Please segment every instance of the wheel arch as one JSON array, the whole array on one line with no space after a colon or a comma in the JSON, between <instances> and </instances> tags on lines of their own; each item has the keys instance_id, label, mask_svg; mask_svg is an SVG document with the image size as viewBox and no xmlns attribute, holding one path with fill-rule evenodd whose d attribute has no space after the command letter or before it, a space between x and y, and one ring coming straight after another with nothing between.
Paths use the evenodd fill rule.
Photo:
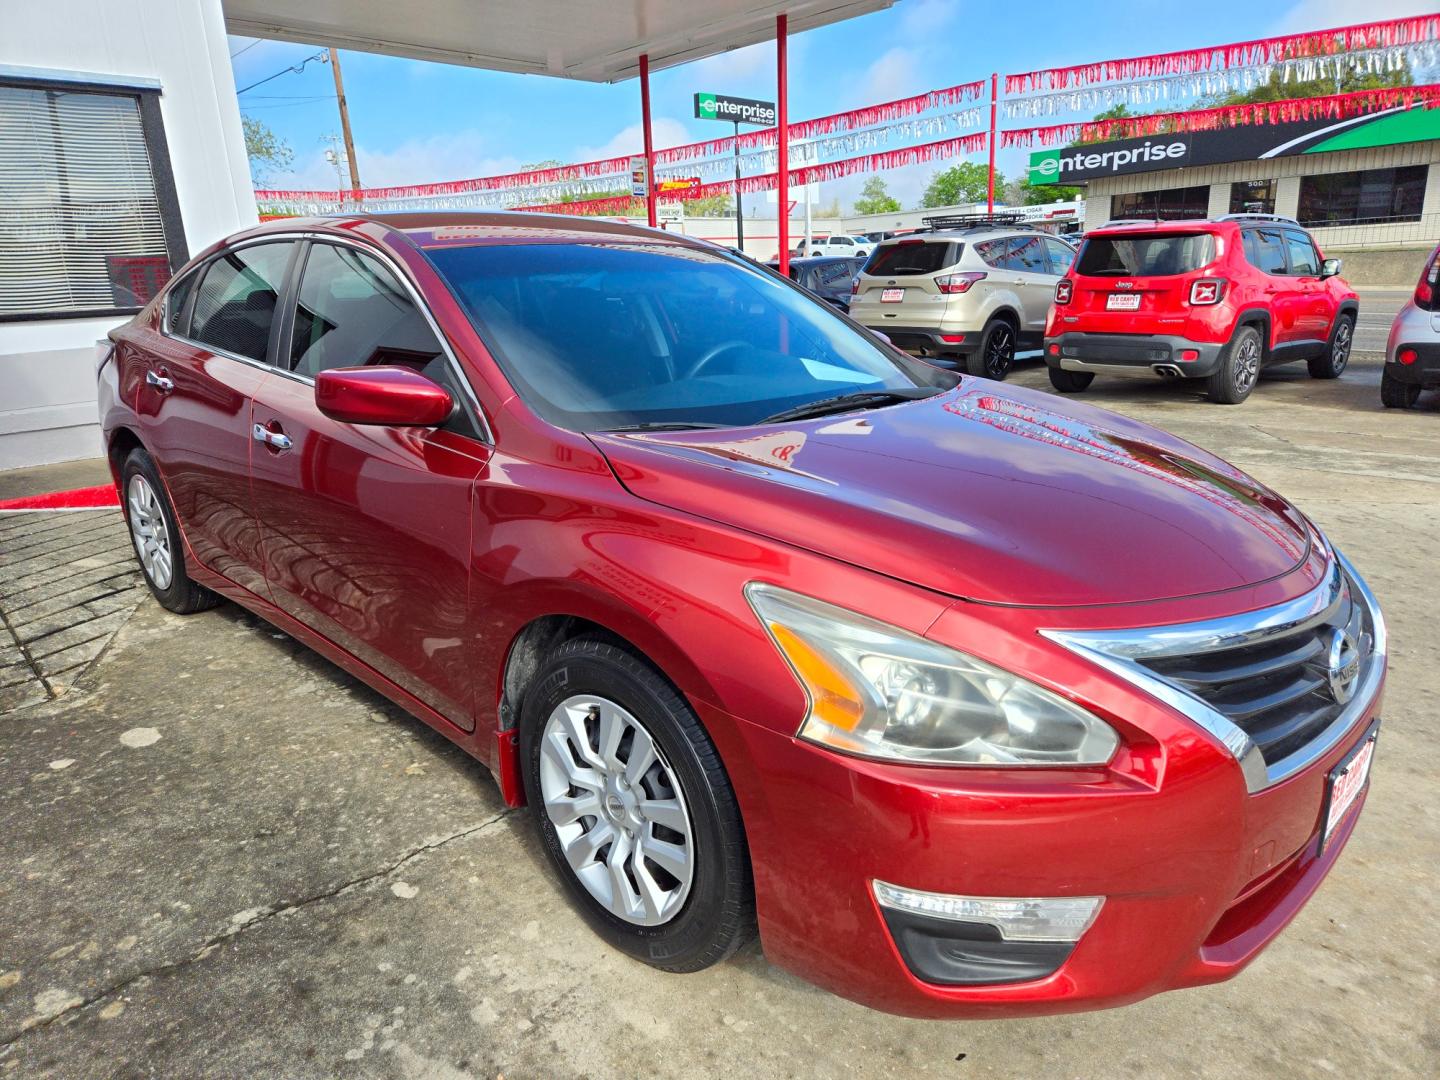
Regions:
<instances>
[{"instance_id":1,"label":"wheel arch","mask_svg":"<svg viewBox=\"0 0 1440 1080\"><path fill-rule=\"evenodd\" d=\"M1264 358L1269 359L1273 352L1271 335L1273 323L1269 312L1262 308L1257 307L1244 310L1237 316L1235 327L1231 337L1232 342L1236 333L1246 326L1255 326L1260 332Z\"/></svg>"}]
</instances>

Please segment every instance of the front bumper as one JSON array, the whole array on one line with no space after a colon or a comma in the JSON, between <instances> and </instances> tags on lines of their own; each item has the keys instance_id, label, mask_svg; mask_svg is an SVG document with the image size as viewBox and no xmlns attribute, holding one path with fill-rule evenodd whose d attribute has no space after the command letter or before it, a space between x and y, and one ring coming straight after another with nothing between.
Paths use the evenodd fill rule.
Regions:
<instances>
[{"instance_id":1,"label":"front bumper","mask_svg":"<svg viewBox=\"0 0 1440 1080\"><path fill-rule=\"evenodd\" d=\"M1045 338L1044 355L1048 365L1062 370L1110 375L1196 378L1209 376L1218 370L1225 344L1194 341L1181 336L1108 334L1073 331ZM1197 354L1194 359L1184 360L1181 355L1189 351Z\"/></svg>"},{"instance_id":2,"label":"front bumper","mask_svg":"<svg viewBox=\"0 0 1440 1080\"><path fill-rule=\"evenodd\" d=\"M942 613L925 636L960 643L984 626L997 636L1030 641L1017 667L1075 695L1122 734L1122 746L1106 767L1007 769L927 767L846 756L696 701L732 777L749 843L763 946L770 960L840 995L879 1009L919 1017L999 1017L1087 1010L1124 1004L1159 992L1224 980L1240 972L1296 915L1334 864L1358 819L1364 794L1320 849L1319 839L1329 774L1367 734L1384 700L1384 649L1376 645L1377 668L1332 739L1328 735L1302 764L1254 784L1234 746L1168 703L1072 651L1047 644L1036 631L1063 618L1100 626L1127 615L1112 610L1058 613L1013 608L978 616L963 602ZM1091 923L1062 946L1049 934L1050 947L1010 949L978 919L949 912L949 922L895 918L893 899L882 904L875 883L946 898L1102 899ZM1324 576L1308 565L1288 580L1257 585L1239 612L1268 612L1311 594L1293 589ZM1229 594L1189 600L1164 623L1199 625L1237 610Z\"/></svg>"},{"instance_id":3,"label":"front bumper","mask_svg":"<svg viewBox=\"0 0 1440 1080\"><path fill-rule=\"evenodd\" d=\"M1388 351L1384 371L1391 378L1402 383L1418 385L1426 389L1440 388L1440 341L1423 342L1409 342L1401 341ZM1410 364L1401 363L1398 359L1400 352L1413 349L1417 358Z\"/></svg>"}]
</instances>

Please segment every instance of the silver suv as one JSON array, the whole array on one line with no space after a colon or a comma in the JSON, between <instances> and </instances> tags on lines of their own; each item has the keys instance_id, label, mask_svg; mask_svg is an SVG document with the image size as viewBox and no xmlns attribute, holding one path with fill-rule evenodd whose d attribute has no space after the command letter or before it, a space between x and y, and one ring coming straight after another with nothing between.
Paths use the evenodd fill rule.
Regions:
<instances>
[{"instance_id":1,"label":"silver suv","mask_svg":"<svg viewBox=\"0 0 1440 1080\"><path fill-rule=\"evenodd\" d=\"M1424 266L1413 296L1398 313L1390 329L1381 384L1381 402L1388 408L1407 408L1415 404L1422 390L1440 388L1440 246L1436 246Z\"/></svg>"},{"instance_id":2,"label":"silver suv","mask_svg":"<svg viewBox=\"0 0 1440 1080\"><path fill-rule=\"evenodd\" d=\"M1020 215L976 215L925 219L927 230L881 241L852 286L850 316L885 335L898 347L925 357L949 361L974 375L1004 380L1012 368L1017 350L1040 348L1056 283L1074 261L1075 251L1066 241L1020 224Z\"/></svg>"}]
</instances>

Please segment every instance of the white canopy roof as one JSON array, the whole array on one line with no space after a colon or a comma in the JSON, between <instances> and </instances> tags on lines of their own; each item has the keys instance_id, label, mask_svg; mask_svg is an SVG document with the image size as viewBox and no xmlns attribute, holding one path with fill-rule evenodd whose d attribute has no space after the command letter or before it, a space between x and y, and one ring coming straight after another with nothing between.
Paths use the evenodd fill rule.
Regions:
<instances>
[{"instance_id":1,"label":"white canopy roof","mask_svg":"<svg viewBox=\"0 0 1440 1080\"><path fill-rule=\"evenodd\" d=\"M497 0L222 0L228 31L233 34L269 38L505 71L540 74L596 82L614 82L638 75L638 55L648 53L652 71L774 38L776 14L787 13L792 34L892 6L891 0Z\"/></svg>"}]
</instances>

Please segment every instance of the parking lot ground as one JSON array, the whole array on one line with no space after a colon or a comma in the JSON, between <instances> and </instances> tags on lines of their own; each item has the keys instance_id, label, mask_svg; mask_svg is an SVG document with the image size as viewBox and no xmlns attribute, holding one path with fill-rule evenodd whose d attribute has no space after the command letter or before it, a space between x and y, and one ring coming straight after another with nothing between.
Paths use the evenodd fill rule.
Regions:
<instances>
[{"instance_id":1,"label":"parking lot ground","mask_svg":"<svg viewBox=\"0 0 1440 1080\"><path fill-rule=\"evenodd\" d=\"M561 899L524 813L506 813L487 773L426 728L292 640L231 605L185 619L164 613L141 588L124 590L123 618L100 652L0 714L0 1077L398 1077L410 1080L504 1077L1191 1077L1434 1076L1440 1056L1440 912L1435 871L1440 864L1440 694L1435 683L1440 582L1433 570L1440 529L1440 408L1432 394L1407 414L1380 409L1378 356L1366 353L1339 382L1310 381L1302 366L1269 374L1244 406L1213 407L1182 386L1098 379L1085 400L1159 424L1222 454L1295 499L1357 563L1381 598L1392 630L1392 671L1370 797L1352 841L1327 882L1288 930L1239 979L1095 1014L998 1022L918 1022L875 1013L822 992L771 966L755 944L727 963L690 977L658 974L602 946ZM29 576L24 550L43 552L68 532L85 558L108 558L126 543L118 514L0 517L0 600L15 649L12 590ZM1043 368L1023 367L1016 382L1048 387Z\"/></svg>"}]
</instances>

